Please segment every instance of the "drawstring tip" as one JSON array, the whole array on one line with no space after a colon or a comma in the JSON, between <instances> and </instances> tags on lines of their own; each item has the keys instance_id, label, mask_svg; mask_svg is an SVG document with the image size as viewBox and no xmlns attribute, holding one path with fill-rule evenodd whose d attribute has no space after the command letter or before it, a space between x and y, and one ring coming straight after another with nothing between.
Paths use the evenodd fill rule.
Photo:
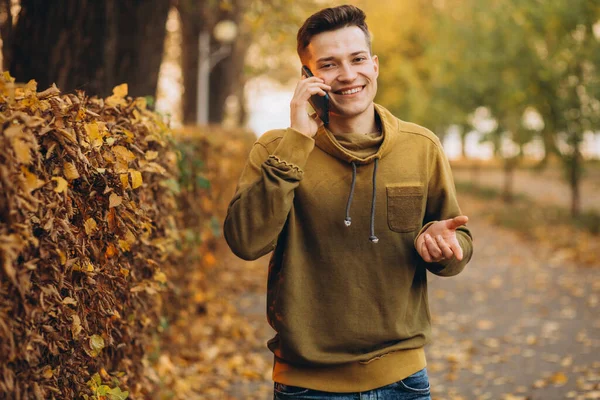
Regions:
<instances>
[{"instance_id":1,"label":"drawstring tip","mask_svg":"<svg viewBox=\"0 0 600 400\"><path fill-rule=\"evenodd\" d=\"M378 237L373 235L374 236L370 236L370 238L369 238L371 242L376 243L378 243L379 240Z\"/></svg>"},{"instance_id":2,"label":"drawstring tip","mask_svg":"<svg viewBox=\"0 0 600 400\"><path fill-rule=\"evenodd\" d=\"M349 227L351 224L351 218L347 217L349 218L346 218L344 222L347 227Z\"/></svg>"}]
</instances>

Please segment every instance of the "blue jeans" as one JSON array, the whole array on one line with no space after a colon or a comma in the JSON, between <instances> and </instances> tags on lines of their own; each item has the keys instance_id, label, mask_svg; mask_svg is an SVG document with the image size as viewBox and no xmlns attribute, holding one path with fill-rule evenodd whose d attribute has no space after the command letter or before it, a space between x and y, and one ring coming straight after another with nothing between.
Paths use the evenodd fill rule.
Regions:
<instances>
[{"instance_id":1,"label":"blue jeans","mask_svg":"<svg viewBox=\"0 0 600 400\"><path fill-rule=\"evenodd\" d=\"M426 369L422 370L402 380L389 385L365 392L349 393L338 393L326 392L298 387L290 386L275 382L274 385L274 400L298 399L307 400L334 399L332 400L431 400L429 380Z\"/></svg>"}]
</instances>

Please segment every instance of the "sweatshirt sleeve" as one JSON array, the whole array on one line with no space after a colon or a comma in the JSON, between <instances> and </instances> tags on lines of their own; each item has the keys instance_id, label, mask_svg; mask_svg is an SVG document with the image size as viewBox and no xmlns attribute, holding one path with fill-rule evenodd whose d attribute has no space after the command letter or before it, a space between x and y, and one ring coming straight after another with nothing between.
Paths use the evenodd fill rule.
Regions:
<instances>
[{"instance_id":1,"label":"sweatshirt sleeve","mask_svg":"<svg viewBox=\"0 0 600 400\"><path fill-rule=\"evenodd\" d=\"M300 184L307 159L315 144L314 140L290 128L284 131L284 133L276 148L270 153L265 145L260 140L255 143L237 185L236 191L229 205L224 223L224 236L233 253L244 260L254 260L268 253L274 249L279 235L284 226L293 203L295 189Z\"/></svg>"},{"instance_id":2,"label":"sweatshirt sleeve","mask_svg":"<svg viewBox=\"0 0 600 400\"><path fill-rule=\"evenodd\" d=\"M425 216L423 223L424 225L415 239L415 246L417 237L423 232L434 222L451 218L462 215L456 196L456 192L451 169L448 161L439 143L436 144L432 161L431 174L429 179L427 200ZM462 271L470 260L473 252L472 235L469 229L465 226L461 226L456 230L458 240L463 252L463 259L460 261L454 258L436 263L428 263L421 259L420 260L429 271L440 276L452 276L456 275Z\"/></svg>"}]
</instances>

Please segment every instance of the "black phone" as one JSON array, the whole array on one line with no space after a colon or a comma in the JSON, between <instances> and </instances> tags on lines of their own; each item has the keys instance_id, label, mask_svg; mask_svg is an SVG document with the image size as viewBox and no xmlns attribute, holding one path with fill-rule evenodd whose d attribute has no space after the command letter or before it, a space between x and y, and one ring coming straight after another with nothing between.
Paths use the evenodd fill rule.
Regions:
<instances>
[{"instance_id":1,"label":"black phone","mask_svg":"<svg viewBox=\"0 0 600 400\"><path fill-rule=\"evenodd\" d=\"M326 92L326 96L322 96L318 94L312 95L309 102L321 120L323 121L324 125L328 125L329 121L329 96ZM306 77L310 77L314 76L309 68L305 66L302 66L302 74Z\"/></svg>"}]
</instances>

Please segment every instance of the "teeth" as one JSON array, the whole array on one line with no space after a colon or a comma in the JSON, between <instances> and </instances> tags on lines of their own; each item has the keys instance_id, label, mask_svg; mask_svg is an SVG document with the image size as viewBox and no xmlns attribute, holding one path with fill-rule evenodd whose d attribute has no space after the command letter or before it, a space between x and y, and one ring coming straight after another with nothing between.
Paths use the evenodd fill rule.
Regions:
<instances>
[{"instance_id":1,"label":"teeth","mask_svg":"<svg viewBox=\"0 0 600 400\"><path fill-rule=\"evenodd\" d=\"M347 95L356 93L362 90L362 87L358 87L350 90L344 91L341 92L342 95Z\"/></svg>"}]
</instances>

